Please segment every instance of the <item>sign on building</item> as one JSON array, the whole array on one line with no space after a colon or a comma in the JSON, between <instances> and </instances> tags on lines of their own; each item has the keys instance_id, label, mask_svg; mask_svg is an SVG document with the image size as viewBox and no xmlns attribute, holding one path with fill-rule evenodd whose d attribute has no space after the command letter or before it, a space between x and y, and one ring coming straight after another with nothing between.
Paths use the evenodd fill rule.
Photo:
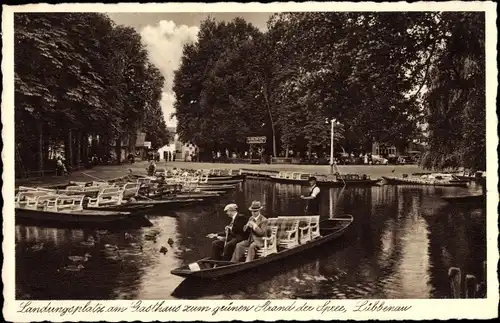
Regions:
<instances>
[{"instance_id":1,"label":"sign on building","mask_svg":"<svg viewBox=\"0 0 500 323\"><path fill-rule=\"evenodd\" d=\"M267 136L256 136L254 137L247 137L247 143L250 144L262 144L266 143Z\"/></svg>"},{"instance_id":2,"label":"sign on building","mask_svg":"<svg viewBox=\"0 0 500 323\"><path fill-rule=\"evenodd\" d=\"M147 147L149 150L151 147L151 142L149 141L144 141L144 147Z\"/></svg>"}]
</instances>

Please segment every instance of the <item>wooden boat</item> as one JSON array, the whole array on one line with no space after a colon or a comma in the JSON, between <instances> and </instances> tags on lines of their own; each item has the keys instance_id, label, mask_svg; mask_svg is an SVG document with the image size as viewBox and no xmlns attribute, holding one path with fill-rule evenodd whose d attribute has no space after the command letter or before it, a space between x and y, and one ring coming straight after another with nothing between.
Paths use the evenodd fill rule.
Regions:
<instances>
[{"instance_id":1,"label":"wooden boat","mask_svg":"<svg viewBox=\"0 0 500 323\"><path fill-rule=\"evenodd\" d=\"M209 179L205 181L200 181L200 184L205 185L235 185L240 183L243 182L243 179L229 179L225 180L215 179Z\"/></svg>"},{"instance_id":2,"label":"wooden boat","mask_svg":"<svg viewBox=\"0 0 500 323\"><path fill-rule=\"evenodd\" d=\"M218 261L207 258L202 259L190 264L182 266L171 271L171 274L183 277L187 277L205 279L214 279L231 275L248 270L295 255L327 243L343 235L354 220L351 215L346 215L342 217L329 219L319 222L319 216L307 217L286 217L270 218L269 223L272 233L270 237L265 239L264 247L258 250L259 256L255 260L248 262L243 262L235 263L228 261ZM308 217L311 224L311 219L317 217L318 221L314 229L312 225L303 227L299 227L299 222ZM316 236L311 233L316 231ZM293 230L286 230L291 227Z\"/></svg>"},{"instance_id":3,"label":"wooden boat","mask_svg":"<svg viewBox=\"0 0 500 323\"><path fill-rule=\"evenodd\" d=\"M388 184L399 185L418 185L439 186L468 187L468 181L459 179L455 176L451 174L430 174L426 175L422 175L421 177L395 177L383 176L383 178Z\"/></svg>"},{"instance_id":4,"label":"wooden boat","mask_svg":"<svg viewBox=\"0 0 500 323\"><path fill-rule=\"evenodd\" d=\"M153 209L154 205L143 204L139 203L122 203L124 204L115 205L101 206L97 206L91 207L93 206L84 205L84 209L98 211L108 211L127 212L135 214L144 214Z\"/></svg>"},{"instance_id":5,"label":"wooden boat","mask_svg":"<svg viewBox=\"0 0 500 323\"><path fill-rule=\"evenodd\" d=\"M241 174L239 175L226 176L220 175L209 175L208 178L208 182L219 181L241 181L245 179L245 175Z\"/></svg>"},{"instance_id":6,"label":"wooden boat","mask_svg":"<svg viewBox=\"0 0 500 323\"><path fill-rule=\"evenodd\" d=\"M455 196L445 196L441 198L443 199L449 203L464 204L485 204L486 202L486 196L482 194L477 194L473 195Z\"/></svg>"},{"instance_id":7,"label":"wooden boat","mask_svg":"<svg viewBox=\"0 0 500 323\"><path fill-rule=\"evenodd\" d=\"M83 208L84 196L70 196L39 194L29 193L20 193L16 198L16 205L15 210L16 218L41 221L60 222L93 223L106 223L126 220L130 218L131 213L127 212L96 210L88 210Z\"/></svg>"},{"instance_id":8,"label":"wooden boat","mask_svg":"<svg viewBox=\"0 0 500 323\"><path fill-rule=\"evenodd\" d=\"M314 175L306 173L292 172L280 172L279 174L268 177L273 181L279 183L287 184L304 185L308 185L308 181L309 177L314 176L317 178L317 185L327 187L354 186L372 186L378 184L383 179L371 179L368 175L349 174L332 176L318 175Z\"/></svg>"}]
</instances>

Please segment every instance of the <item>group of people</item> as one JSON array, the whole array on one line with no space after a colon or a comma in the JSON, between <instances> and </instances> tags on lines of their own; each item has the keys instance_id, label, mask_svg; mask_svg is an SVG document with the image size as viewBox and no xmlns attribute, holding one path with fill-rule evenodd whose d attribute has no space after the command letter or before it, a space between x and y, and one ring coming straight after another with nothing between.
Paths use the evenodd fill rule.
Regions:
<instances>
[{"instance_id":1,"label":"group of people","mask_svg":"<svg viewBox=\"0 0 500 323\"><path fill-rule=\"evenodd\" d=\"M241 262L245 256L245 252L248 247L246 262L254 260L257 250L264 245L263 238L269 235L267 219L261 214L262 206L260 201L253 201L249 209L251 216L249 217L238 212L238 206L235 204L229 204L225 206L224 211L231 219L231 223L226 227L224 232L213 234L209 234L208 237L218 239L213 242L213 248L212 259L217 260L224 260L234 262Z\"/></svg>"},{"instance_id":2,"label":"group of people","mask_svg":"<svg viewBox=\"0 0 500 323\"><path fill-rule=\"evenodd\" d=\"M269 236L271 231L268 225L268 219L261 214L263 207L260 201L253 201L248 209L251 213L250 218L239 212L237 204L232 203L225 206L224 211L231 219L230 224L226 226L224 232L214 233L209 234L207 237L216 239L212 244L212 259L235 262L241 262L244 258L246 262L254 260L258 249L264 246L264 242L263 238ZM319 215L319 201L320 189L316 184L316 177L309 177L310 189L308 196L301 195L301 199L307 200L306 214L315 215ZM244 252L248 249L246 257Z\"/></svg>"}]
</instances>

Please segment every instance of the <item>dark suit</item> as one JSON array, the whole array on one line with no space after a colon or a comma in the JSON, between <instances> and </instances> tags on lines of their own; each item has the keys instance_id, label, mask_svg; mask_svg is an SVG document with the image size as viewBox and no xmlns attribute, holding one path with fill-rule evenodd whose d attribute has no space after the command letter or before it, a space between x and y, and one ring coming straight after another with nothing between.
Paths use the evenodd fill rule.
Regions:
<instances>
[{"instance_id":1,"label":"dark suit","mask_svg":"<svg viewBox=\"0 0 500 323\"><path fill-rule=\"evenodd\" d=\"M215 240L212 244L212 259L217 260L230 260L234 252L237 243L248 239L249 233L242 230L248 221L248 217L242 214L237 214L233 221L230 223L231 228L228 235L227 242L224 247L226 232L221 232L217 234L221 237L224 237L224 240Z\"/></svg>"}]
</instances>

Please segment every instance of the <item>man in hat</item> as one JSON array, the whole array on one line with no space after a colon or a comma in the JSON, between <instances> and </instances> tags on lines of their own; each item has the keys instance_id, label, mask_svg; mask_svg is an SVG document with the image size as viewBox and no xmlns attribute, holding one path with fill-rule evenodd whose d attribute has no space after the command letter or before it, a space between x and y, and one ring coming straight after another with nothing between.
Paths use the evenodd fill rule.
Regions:
<instances>
[{"instance_id":1,"label":"man in hat","mask_svg":"<svg viewBox=\"0 0 500 323\"><path fill-rule=\"evenodd\" d=\"M208 235L209 238L218 238L212 244L212 259L217 260L225 260L229 261L232 257L237 243L248 239L249 234L243 229L248 221L248 217L238 213L238 206L233 203L225 206L224 211L231 219L231 223L225 227L225 232L213 233Z\"/></svg>"},{"instance_id":2,"label":"man in hat","mask_svg":"<svg viewBox=\"0 0 500 323\"><path fill-rule=\"evenodd\" d=\"M306 213L306 215L319 215L320 200L319 197L321 192L319 187L317 186L317 182L316 177L313 176L309 178L310 191L308 196L301 195L301 199L307 200Z\"/></svg>"},{"instance_id":3,"label":"man in hat","mask_svg":"<svg viewBox=\"0 0 500 323\"><path fill-rule=\"evenodd\" d=\"M252 214L246 225L242 229L250 234L248 239L240 242L237 244L231 260L233 262L239 262L243 257L245 253L245 249L248 248L248 254L247 252L246 262L252 261L255 257L257 249L263 247L264 243L262 239L264 237L267 235L267 219L260 212L262 208L260 201L253 201L249 209Z\"/></svg>"}]
</instances>

